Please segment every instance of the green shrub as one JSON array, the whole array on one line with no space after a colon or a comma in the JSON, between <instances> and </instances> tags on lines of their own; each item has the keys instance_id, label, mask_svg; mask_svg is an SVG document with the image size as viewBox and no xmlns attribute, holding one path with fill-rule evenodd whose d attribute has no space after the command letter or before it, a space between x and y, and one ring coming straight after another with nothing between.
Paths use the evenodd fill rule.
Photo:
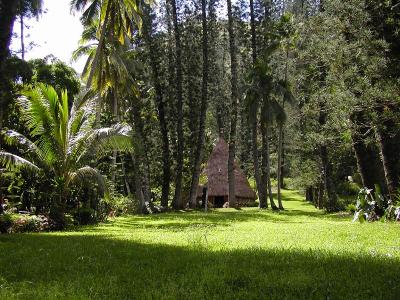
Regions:
<instances>
[{"instance_id":1,"label":"green shrub","mask_svg":"<svg viewBox=\"0 0 400 300\"><path fill-rule=\"evenodd\" d=\"M390 200L392 199L386 197L381 193L380 189L376 184L375 191L367 188L362 188L359 193L357 201L356 212L355 211L353 222L358 220L360 222L381 220L386 221L400 221L400 207L396 206L398 197L394 197L395 200Z\"/></svg>"}]
</instances>

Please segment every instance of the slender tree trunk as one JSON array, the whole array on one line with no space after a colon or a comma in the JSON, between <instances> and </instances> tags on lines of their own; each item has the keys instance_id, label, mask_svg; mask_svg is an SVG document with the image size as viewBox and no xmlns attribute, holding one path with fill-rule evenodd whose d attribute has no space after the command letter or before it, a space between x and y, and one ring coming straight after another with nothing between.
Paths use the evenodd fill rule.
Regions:
<instances>
[{"instance_id":1,"label":"slender tree trunk","mask_svg":"<svg viewBox=\"0 0 400 300\"><path fill-rule=\"evenodd\" d=\"M238 106L238 99L237 76L237 61L235 39L234 27L234 23L232 13L232 7L231 0L227 0L228 18L228 24L229 42L231 61L231 92L232 108L231 117L230 132L229 145L228 168L228 174L229 196L229 203L230 207L236 207L237 205L236 197L234 164L236 148L236 138Z\"/></svg>"},{"instance_id":2,"label":"slender tree trunk","mask_svg":"<svg viewBox=\"0 0 400 300\"><path fill-rule=\"evenodd\" d=\"M268 194L270 201L272 210L276 210L278 209L275 204L273 197L272 190L270 172L270 161L269 138L269 131L268 126L269 125L264 122L263 121L261 125L262 145L262 164L263 188L266 192L268 189ZM267 199L263 200L267 203ZM266 206L268 207L268 203Z\"/></svg>"},{"instance_id":3,"label":"slender tree trunk","mask_svg":"<svg viewBox=\"0 0 400 300\"><path fill-rule=\"evenodd\" d=\"M160 63L157 55L158 51L152 36L152 18L150 14L150 8L146 4L145 9L145 14L143 22L143 32L145 40L147 44L150 58L150 62L155 90L155 100L157 108L162 141L162 149L163 153L162 157L163 165L163 176L162 187L161 206L166 207L168 206L168 200L170 188L170 161L169 138L167 122L166 118L165 105L163 99L163 89L159 71Z\"/></svg>"},{"instance_id":4,"label":"slender tree trunk","mask_svg":"<svg viewBox=\"0 0 400 300\"><path fill-rule=\"evenodd\" d=\"M200 121L197 145L193 176L192 177L191 189L190 194L190 206L194 209L197 205L197 188L198 188L201 169L201 163L203 159L205 136L206 115L208 104L208 40L207 16L206 15L206 0L202 0L202 25L203 37L202 41L203 55L203 68L202 89L201 108L200 117Z\"/></svg>"},{"instance_id":5,"label":"slender tree trunk","mask_svg":"<svg viewBox=\"0 0 400 300\"><path fill-rule=\"evenodd\" d=\"M176 0L169 0L171 4L172 11L172 15L174 30L175 41L176 61L176 86L177 108L177 161L176 172L175 189L175 193L173 203L173 207L176 209L180 209L184 207L182 199L183 159L184 142L183 127L183 94L182 83L183 79L182 68L182 56L181 39L180 30L178 22Z\"/></svg>"}]
</instances>

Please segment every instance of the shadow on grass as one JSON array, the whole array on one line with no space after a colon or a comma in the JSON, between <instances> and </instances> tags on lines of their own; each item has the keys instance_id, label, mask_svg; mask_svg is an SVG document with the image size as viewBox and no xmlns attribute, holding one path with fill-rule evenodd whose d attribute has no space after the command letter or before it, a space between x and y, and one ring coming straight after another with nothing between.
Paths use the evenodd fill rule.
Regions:
<instances>
[{"instance_id":1,"label":"shadow on grass","mask_svg":"<svg viewBox=\"0 0 400 300\"><path fill-rule=\"evenodd\" d=\"M18 298L33 299L64 298L79 299L261 299L396 299L400 292L400 263L393 258L335 255L327 252L271 249L272 250L246 250L208 251L203 243L184 248L159 244L141 244L134 241L111 239L100 236L80 235L21 234L0 237L0 299Z\"/></svg>"}]
</instances>

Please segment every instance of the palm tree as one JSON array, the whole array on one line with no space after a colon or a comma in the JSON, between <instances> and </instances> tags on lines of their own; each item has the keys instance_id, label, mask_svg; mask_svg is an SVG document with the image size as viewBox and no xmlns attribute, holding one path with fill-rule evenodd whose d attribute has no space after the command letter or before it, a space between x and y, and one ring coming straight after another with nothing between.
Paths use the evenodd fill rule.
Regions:
<instances>
[{"instance_id":1,"label":"palm tree","mask_svg":"<svg viewBox=\"0 0 400 300\"><path fill-rule=\"evenodd\" d=\"M74 101L71 110L69 110L67 91L63 91L60 97L53 87L40 84L35 87L26 89L18 101L21 111L21 117L31 137L35 139L35 143L25 136L12 130L5 130L1 133L5 142L10 146L14 146L20 155L0 150L0 164L9 170L27 169L39 173L53 180L58 197L51 205L63 214L63 208L68 197L71 186L77 183L91 181L97 183L99 189L104 192L106 188L104 177L97 170L89 165L90 159L99 157L110 151L116 150L121 151L131 151L133 147L130 127L118 124L108 128L93 128L94 123L95 99L86 94Z\"/></svg>"},{"instance_id":2,"label":"palm tree","mask_svg":"<svg viewBox=\"0 0 400 300\"><path fill-rule=\"evenodd\" d=\"M125 45L134 32L141 28L141 14L140 1L136 0L71 0L71 10L84 11L81 20L84 26L89 26L97 19L96 35L98 36L98 45L93 55L91 67L87 77L87 86L90 88L99 63L102 59L105 49L104 45L108 42L114 43L117 42L121 45Z\"/></svg>"},{"instance_id":3,"label":"palm tree","mask_svg":"<svg viewBox=\"0 0 400 300\"><path fill-rule=\"evenodd\" d=\"M96 114L96 120L99 125L101 108L105 99L108 95L112 95L113 101L112 105L115 118L118 119L118 87L123 81L127 86L131 87L133 92L137 93L136 85L133 79L130 75L124 60L124 50L122 46L117 43L109 41L100 45L99 39L100 39L97 29L98 25L98 20L93 20L91 24L86 25L82 34L81 40L79 42L80 46L73 52L72 59L75 61L84 56L88 57L81 77L88 82L89 76L92 76L92 84L91 89L95 91L99 94L98 103ZM95 62L95 58L98 51L102 51L101 59ZM102 50L97 49L101 46Z\"/></svg>"}]
</instances>

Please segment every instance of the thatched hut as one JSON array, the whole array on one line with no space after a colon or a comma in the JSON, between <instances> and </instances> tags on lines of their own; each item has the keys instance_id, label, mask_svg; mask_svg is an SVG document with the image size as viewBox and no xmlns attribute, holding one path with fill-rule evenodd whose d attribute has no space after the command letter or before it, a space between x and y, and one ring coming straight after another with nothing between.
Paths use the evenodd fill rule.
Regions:
<instances>
[{"instance_id":1,"label":"thatched hut","mask_svg":"<svg viewBox=\"0 0 400 300\"><path fill-rule=\"evenodd\" d=\"M213 204L214 207L222 207L225 203L229 201L228 174L228 160L229 152L228 145L223 138L220 137L211 154L206 167L203 171L209 180L205 186L208 190L208 201ZM235 161L234 168L235 166L235 193L237 202L240 207L250 202L254 202L256 198L256 193L251 188L245 175ZM203 193L204 189L202 187L198 189L198 197L204 199Z\"/></svg>"}]
</instances>

